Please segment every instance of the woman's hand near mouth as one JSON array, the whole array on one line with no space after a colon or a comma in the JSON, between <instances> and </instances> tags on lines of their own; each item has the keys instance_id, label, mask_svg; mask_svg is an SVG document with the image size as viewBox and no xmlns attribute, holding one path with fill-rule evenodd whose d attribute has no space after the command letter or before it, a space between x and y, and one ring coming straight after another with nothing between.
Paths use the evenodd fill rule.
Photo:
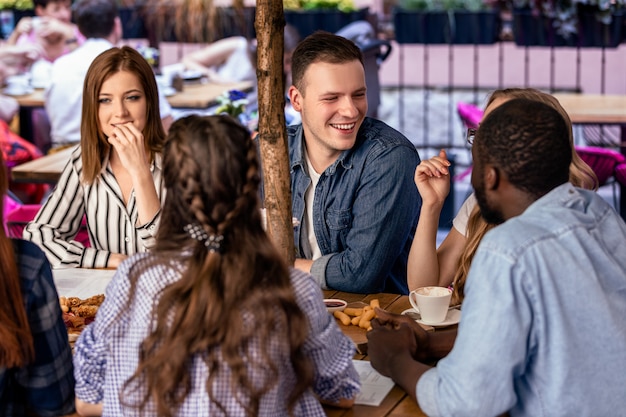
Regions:
<instances>
[{"instance_id":1,"label":"woman's hand near mouth","mask_svg":"<svg viewBox=\"0 0 626 417\"><path fill-rule=\"evenodd\" d=\"M138 173L142 170L149 170L149 164L148 157L146 152L143 134L130 122L115 124L112 134L108 139L109 143L113 146L119 157L121 163L128 172L132 174Z\"/></svg>"},{"instance_id":2,"label":"woman's hand near mouth","mask_svg":"<svg viewBox=\"0 0 626 417\"><path fill-rule=\"evenodd\" d=\"M132 183L132 189L134 190L138 209L138 227L153 219L156 214L160 209L160 203L153 180L143 134L139 129L130 122L115 125L112 133L108 140L113 147L113 151L118 155L112 155L111 161L113 166L115 158L127 173L127 180ZM124 181L121 177L125 175L121 172L115 173L118 182Z\"/></svg>"}]
</instances>

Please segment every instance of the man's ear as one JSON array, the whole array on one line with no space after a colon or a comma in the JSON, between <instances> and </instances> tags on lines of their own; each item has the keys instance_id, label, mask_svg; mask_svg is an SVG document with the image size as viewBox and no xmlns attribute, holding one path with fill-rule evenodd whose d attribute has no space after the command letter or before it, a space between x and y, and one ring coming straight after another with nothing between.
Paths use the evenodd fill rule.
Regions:
<instances>
[{"instance_id":1,"label":"man's ear","mask_svg":"<svg viewBox=\"0 0 626 417\"><path fill-rule=\"evenodd\" d=\"M501 178L501 171L496 167L492 165L488 165L485 170L485 179L484 177L485 184L485 188L489 190L495 190L499 187Z\"/></svg>"},{"instance_id":2,"label":"man's ear","mask_svg":"<svg viewBox=\"0 0 626 417\"><path fill-rule=\"evenodd\" d=\"M302 95L297 88L293 85L291 85L288 91L290 102L293 107L295 111L301 112L302 108Z\"/></svg>"}]
</instances>

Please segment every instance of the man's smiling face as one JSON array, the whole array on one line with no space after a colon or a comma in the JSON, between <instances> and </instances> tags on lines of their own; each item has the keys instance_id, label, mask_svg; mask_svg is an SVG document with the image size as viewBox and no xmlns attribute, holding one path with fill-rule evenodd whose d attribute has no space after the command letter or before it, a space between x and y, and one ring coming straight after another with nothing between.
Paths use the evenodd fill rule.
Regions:
<instances>
[{"instance_id":1,"label":"man's smiling face","mask_svg":"<svg viewBox=\"0 0 626 417\"><path fill-rule=\"evenodd\" d=\"M317 62L310 65L305 72L302 84L303 91L299 91L293 86L290 91L291 101L295 109L301 113L306 144L309 154L321 154L324 159L335 159L345 150L350 149L355 145L357 133L364 119L368 107L366 93L365 74L363 66L358 60L345 63L335 64L323 62Z\"/></svg>"}]
</instances>

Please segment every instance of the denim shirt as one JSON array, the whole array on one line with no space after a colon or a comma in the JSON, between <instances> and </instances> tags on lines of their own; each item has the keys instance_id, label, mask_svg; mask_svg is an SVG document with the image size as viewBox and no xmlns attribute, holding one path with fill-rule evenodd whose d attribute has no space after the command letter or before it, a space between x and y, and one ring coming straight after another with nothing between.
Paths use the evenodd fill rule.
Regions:
<instances>
[{"instance_id":1,"label":"denim shirt","mask_svg":"<svg viewBox=\"0 0 626 417\"><path fill-rule=\"evenodd\" d=\"M386 292L404 294L408 293L406 274L408 255L417 223L421 200L414 182L414 171L420 160L417 150L406 137L382 122L367 117L360 127L355 144L352 149L342 152L338 159L322 173L315 190L313 211L314 231L322 256L314 261L310 272L323 288L358 293ZM297 257L311 259L311 251L304 229L305 193L311 182L306 166L302 125L288 126L293 216L301 223L293 229Z\"/></svg>"},{"instance_id":2,"label":"denim shirt","mask_svg":"<svg viewBox=\"0 0 626 417\"><path fill-rule=\"evenodd\" d=\"M496 416L508 411L511 416L555 417L564 416L626 416L625 378L626 358L626 225L613 208L594 192L578 189L568 183L558 187L529 206L524 213L493 229L481 241L467 278L465 298L456 342L450 354L420 378L416 392L421 409L429 416Z\"/></svg>"}]
</instances>

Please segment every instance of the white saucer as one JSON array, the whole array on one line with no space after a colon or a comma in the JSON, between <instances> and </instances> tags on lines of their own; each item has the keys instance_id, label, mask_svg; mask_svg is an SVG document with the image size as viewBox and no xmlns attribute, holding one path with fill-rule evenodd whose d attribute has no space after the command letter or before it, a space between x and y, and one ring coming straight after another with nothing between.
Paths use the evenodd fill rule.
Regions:
<instances>
[{"instance_id":1,"label":"white saucer","mask_svg":"<svg viewBox=\"0 0 626 417\"><path fill-rule=\"evenodd\" d=\"M421 320L421 318L415 318L415 321L421 324L430 326L435 327L444 327L453 325L459 323L461 316L461 311L458 309L452 309L447 311L448 312L444 321L434 324L425 322ZM420 313L413 308L406 309L401 314L410 316L415 315Z\"/></svg>"}]
</instances>

